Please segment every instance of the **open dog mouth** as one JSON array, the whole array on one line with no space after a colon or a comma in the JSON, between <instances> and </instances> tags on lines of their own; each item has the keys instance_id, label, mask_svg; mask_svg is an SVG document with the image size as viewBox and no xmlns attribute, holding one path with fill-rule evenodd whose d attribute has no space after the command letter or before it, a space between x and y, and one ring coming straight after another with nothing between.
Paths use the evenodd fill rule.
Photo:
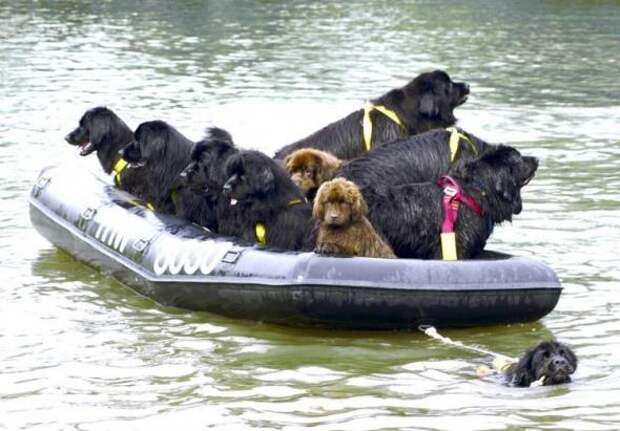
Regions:
<instances>
[{"instance_id":1,"label":"open dog mouth","mask_svg":"<svg viewBox=\"0 0 620 431\"><path fill-rule=\"evenodd\" d=\"M465 103L468 99L469 94L464 94L458 101L456 106L459 106Z\"/></svg>"},{"instance_id":2,"label":"open dog mouth","mask_svg":"<svg viewBox=\"0 0 620 431\"><path fill-rule=\"evenodd\" d=\"M96 149L94 145L89 141L87 141L87 142L81 145L79 145L80 151L80 155L82 156L86 156L92 153Z\"/></svg>"},{"instance_id":3,"label":"open dog mouth","mask_svg":"<svg viewBox=\"0 0 620 431\"><path fill-rule=\"evenodd\" d=\"M129 162L129 167L134 168L140 168L145 166L146 164L146 162L144 161L139 161L137 162Z\"/></svg>"}]
</instances>

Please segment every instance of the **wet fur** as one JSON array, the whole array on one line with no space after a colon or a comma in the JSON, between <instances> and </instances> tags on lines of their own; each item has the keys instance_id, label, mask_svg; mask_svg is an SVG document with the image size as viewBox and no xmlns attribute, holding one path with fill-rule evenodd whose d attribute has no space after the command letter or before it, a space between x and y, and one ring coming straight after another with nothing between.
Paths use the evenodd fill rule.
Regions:
<instances>
[{"instance_id":1,"label":"wet fur","mask_svg":"<svg viewBox=\"0 0 620 431\"><path fill-rule=\"evenodd\" d=\"M228 199L229 205L221 207L218 213L219 229L220 234L236 236L246 240L256 242L255 228L257 223L263 223L266 228L266 245L291 250L312 250L314 243L312 236L312 207L304 201L304 196L292 181L280 163L257 151L240 151L229 157L225 169L225 177L228 178L224 186L224 196ZM238 200L234 206L230 204L232 198ZM301 200L302 203L290 204L294 200Z\"/></svg>"},{"instance_id":2,"label":"wet fur","mask_svg":"<svg viewBox=\"0 0 620 431\"><path fill-rule=\"evenodd\" d=\"M90 147L90 151L81 155L86 156L95 151L102 168L106 174L111 174L114 166L121 157L120 151L126 147L133 139L133 133L126 123L111 110L106 107L96 107L86 111L80 119L77 127L65 136L65 140L71 145L83 148ZM127 167L122 173L120 188L141 198L147 199L147 191L145 185L145 173L143 169Z\"/></svg>"},{"instance_id":3,"label":"wet fur","mask_svg":"<svg viewBox=\"0 0 620 431\"><path fill-rule=\"evenodd\" d=\"M406 132L384 115L375 111L371 115L373 126L372 146L379 146L412 135L418 134L432 129L449 127L457 123L452 111L465 101L469 92L468 84L453 82L445 71L438 70L421 74L403 87L394 89L371 102L375 104L383 105L397 113L399 117L406 127ZM275 159L283 159L293 151L303 148L314 148L330 152L340 159L347 160L354 159L365 152L362 134L363 110L357 110L342 119L330 124L309 136L286 146L276 152Z\"/></svg>"},{"instance_id":4,"label":"wet fur","mask_svg":"<svg viewBox=\"0 0 620 431\"><path fill-rule=\"evenodd\" d=\"M283 162L293 181L306 196L309 199L313 199L318 189L323 183L332 179L342 164L342 161L337 158L330 153L310 148L304 148L295 151L287 156Z\"/></svg>"},{"instance_id":5,"label":"wet fur","mask_svg":"<svg viewBox=\"0 0 620 431\"><path fill-rule=\"evenodd\" d=\"M506 221L511 221L513 215L521 213L522 205L520 190L533 177L538 165L537 159L530 157L523 157L516 149L506 146L501 145L487 149L481 157L458 166L452 173L452 177L457 180L465 193L475 199L483 209L483 217L478 216L466 206L461 204L455 229L456 233L457 253L460 260L477 256L483 249L494 225ZM372 223L393 248L397 256L405 258L441 259L440 235L443 218L442 198L444 193L435 180L429 182L399 185L387 185L379 183L361 190L369 208L369 218ZM387 182L393 180L386 174Z\"/></svg>"},{"instance_id":6,"label":"wet fur","mask_svg":"<svg viewBox=\"0 0 620 431\"><path fill-rule=\"evenodd\" d=\"M207 213L202 216L208 220L206 227L216 232L219 231L217 215L219 206L228 206L230 199L225 199L222 195L222 189L226 180L224 169L228 158L239 151L235 146L232 137L227 131L217 128L209 128L204 139L196 143L191 153L191 162L180 175L182 185L187 187L205 200Z\"/></svg>"},{"instance_id":7,"label":"wet fur","mask_svg":"<svg viewBox=\"0 0 620 431\"><path fill-rule=\"evenodd\" d=\"M171 214L175 214L188 220L204 226L210 225L209 212L205 200L186 187L179 185L178 176L189 163L192 149L194 144L173 127L162 121L151 121L140 124L134 133L134 140L123 150L123 158L133 164L142 164L145 171L145 181L150 199L150 203L154 205L156 211Z\"/></svg>"},{"instance_id":8,"label":"wet fur","mask_svg":"<svg viewBox=\"0 0 620 431\"><path fill-rule=\"evenodd\" d=\"M363 190L389 185L394 186L420 182L433 181L477 157L487 149L493 146L471 134L459 129L461 133L468 137L475 146L475 150L463 140L460 140L455 160L451 163L449 142L450 132L442 129L438 129L395 142L385 146L379 147L364 155L343 165L336 175L349 179L359 186Z\"/></svg>"},{"instance_id":9,"label":"wet fur","mask_svg":"<svg viewBox=\"0 0 620 431\"><path fill-rule=\"evenodd\" d=\"M551 385L569 383L571 379L570 375L574 373L577 367L578 360L575 354L567 345L554 341L543 341L536 346L530 349L519 359L518 363L508 369L505 375L508 385L519 387L528 387L533 383L544 377L543 385Z\"/></svg>"},{"instance_id":10,"label":"wet fur","mask_svg":"<svg viewBox=\"0 0 620 431\"><path fill-rule=\"evenodd\" d=\"M314 201L313 214L319 226L318 234L315 251L321 254L349 256L396 258L391 248L380 236L367 218L368 208L359 190L354 183L341 178L337 178L322 185L319 189Z\"/></svg>"}]
</instances>

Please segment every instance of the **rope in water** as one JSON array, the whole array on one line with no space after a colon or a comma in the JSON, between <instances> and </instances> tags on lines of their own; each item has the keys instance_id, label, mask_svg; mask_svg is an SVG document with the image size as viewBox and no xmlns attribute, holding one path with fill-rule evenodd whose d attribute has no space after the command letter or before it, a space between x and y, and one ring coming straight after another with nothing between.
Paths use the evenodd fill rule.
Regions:
<instances>
[{"instance_id":1,"label":"rope in water","mask_svg":"<svg viewBox=\"0 0 620 431\"><path fill-rule=\"evenodd\" d=\"M435 327L431 325L420 325L418 329L430 337L446 344L458 347L467 350L486 355L489 355L493 357L493 368L499 371L504 371L509 366L517 362L517 359L488 350L479 347L466 345L461 342L452 340L448 337L439 334Z\"/></svg>"}]
</instances>

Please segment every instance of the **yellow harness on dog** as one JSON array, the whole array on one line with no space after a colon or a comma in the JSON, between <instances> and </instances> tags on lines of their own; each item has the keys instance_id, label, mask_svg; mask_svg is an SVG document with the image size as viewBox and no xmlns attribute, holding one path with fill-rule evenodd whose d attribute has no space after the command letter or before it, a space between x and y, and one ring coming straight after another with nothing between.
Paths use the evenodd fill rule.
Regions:
<instances>
[{"instance_id":1,"label":"yellow harness on dog","mask_svg":"<svg viewBox=\"0 0 620 431\"><path fill-rule=\"evenodd\" d=\"M368 101L364 107L364 112L362 124L363 135L363 139L366 151L369 152L372 148L372 130L373 126L371 117L370 115L372 111L378 111L390 119L404 130L406 130L406 128L396 113L382 105L375 105Z\"/></svg>"},{"instance_id":2,"label":"yellow harness on dog","mask_svg":"<svg viewBox=\"0 0 620 431\"><path fill-rule=\"evenodd\" d=\"M266 236L267 232L266 227L263 222L258 222L255 226L255 234L256 242L261 245L266 245ZM289 201L288 206L292 206L297 204L306 203L308 200L296 198Z\"/></svg>"},{"instance_id":3,"label":"yellow harness on dog","mask_svg":"<svg viewBox=\"0 0 620 431\"><path fill-rule=\"evenodd\" d=\"M450 153L450 160L452 163L455 159L459 148L460 141L462 140L469 144L475 155L479 154L476 147L469 137L462 133L455 127L450 127L445 129L450 133L449 141Z\"/></svg>"},{"instance_id":4,"label":"yellow harness on dog","mask_svg":"<svg viewBox=\"0 0 620 431\"><path fill-rule=\"evenodd\" d=\"M121 188L121 177L122 173L127 167L130 164L122 158L120 158L113 167L114 177L114 182L117 188ZM149 209L153 211L155 210L153 205L150 203L145 201L144 206ZM141 206L143 205L137 204Z\"/></svg>"}]
</instances>

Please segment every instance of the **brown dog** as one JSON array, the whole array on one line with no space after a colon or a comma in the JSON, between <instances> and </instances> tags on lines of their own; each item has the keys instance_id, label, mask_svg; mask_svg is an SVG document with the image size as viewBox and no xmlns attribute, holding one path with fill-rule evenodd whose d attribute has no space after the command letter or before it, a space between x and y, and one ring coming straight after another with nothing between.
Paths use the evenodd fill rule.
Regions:
<instances>
[{"instance_id":1,"label":"brown dog","mask_svg":"<svg viewBox=\"0 0 620 431\"><path fill-rule=\"evenodd\" d=\"M295 151L287 156L284 161L285 166L293 181L308 199L313 199L316 194L318 189L323 183L332 179L342 164L342 161L331 154L331 153L311 148L304 148Z\"/></svg>"},{"instance_id":2,"label":"brown dog","mask_svg":"<svg viewBox=\"0 0 620 431\"><path fill-rule=\"evenodd\" d=\"M314 200L313 217L318 220L319 228L315 251L321 254L336 255L392 258L396 257L390 246L381 238L367 218L368 208L359 190L355 184L342 178L337 178L321 185Z\"/></svg>"}]
</instances>

